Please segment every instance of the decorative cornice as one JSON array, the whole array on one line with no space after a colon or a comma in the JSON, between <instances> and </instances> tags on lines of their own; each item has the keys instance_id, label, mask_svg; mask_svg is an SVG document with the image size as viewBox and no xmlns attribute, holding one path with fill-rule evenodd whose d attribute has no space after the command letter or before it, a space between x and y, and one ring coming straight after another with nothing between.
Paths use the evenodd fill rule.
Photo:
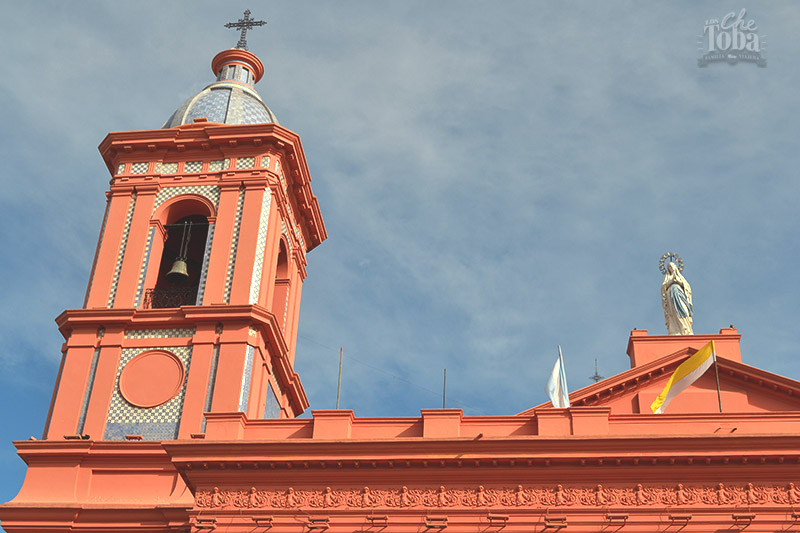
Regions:
<instances>
[{"instance_id":1,"label":"decorative cornice","mask_svg":"<svg viewBox=\"0 0 800 533\"><path fill-rule=\"evenodd\" d=\"M109 170L113 175L121 156L127 162L147 154L144 159L151 161L156 154L162 159L167 152L181 153L180 159L187 159L193 151L207 158L209 150L215 150L227 157L261 154L268 152L280 153L284 161L288 192L294 198L298 213L296 219L303 232L308 252L327 238L327 234L317 199L310 187L311 178L300 138L297 134L277 124L272 123L243 125L230 125L202 122L198 122L176 128L165 129L115 132L109 133L99 146L99 150ZM241 173L245 170L229 169L229 173ZM245 169L249 173L260 169Z\"/></svg>"},{"instance_id":2,"label":"decorative cornice","mask_svg":"<svg viewBox=\"0 0 800 533\"><path fill-rule=\"evenodd\" d=\"M658 468L660 472L685 470L741 468L766 468L774 472L796 467L800 462L795 436L767 437L762 436L666 437L656 439L647 437L549 438L512 437L487 439L461 438L399 438L383 440L349 440L340 438L335 440L298 439L271 441L263 439L248 441L249 426L279 422L295 433L303 431L305 420L257 421L242 419L243 440L233 441L210 440L163 443L176 467L189 475L224 470L232 472L250 470L318 472L328 469L417 469L464 471L477 468L494 470L501 467L507 476L516 469L554 468L605 469L617 476L628 476L639 468ZM227 415L218 412L217 417L222 421Z\"/></svg>"},{"instance_id":3,"label":"decorative cornice","mask_svg":"<svg viewBox=\"0 0 800 533\"><path fill-rule=\"evenodd\" d=\"M390 509L405 508L546 508L557 507L574 508L621 506L633 507L646 506L732 506L793 505L800 504L800 492L793 481L776 484L727 484L720 482L700 485L679 483L672 485L640 483L630 486L611 486L600 483L581 485L563 484L554 483L547 486L527 486L523 485L496 487L479 485L473 488L419 487L372 488L368 487L333 488L329 486L312 489L301 488L259 489L255 487L236 489L220 489L216 487L196 491L195 508L203 509L250 508L293 509Z\"/></svg>"}]
</instances>

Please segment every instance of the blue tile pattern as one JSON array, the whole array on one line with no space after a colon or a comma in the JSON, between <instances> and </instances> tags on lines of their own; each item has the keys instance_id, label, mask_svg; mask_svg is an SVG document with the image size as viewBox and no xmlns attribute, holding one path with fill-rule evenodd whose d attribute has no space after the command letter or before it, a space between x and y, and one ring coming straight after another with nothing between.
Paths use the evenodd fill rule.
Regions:
<instances>
[{"instance_id":1,"label":"blue tile pattern","mask_svg":"<svg viewBox=\"0 0 800 533\"><path fill-rule=\"evenodd\" d=\"M253 96L251 91L246 91L239 88L233 88L230 103L228 110L228 117L226 122L230 124L252 124L278 122L274 118L274 116L263 102L258 98Z\"/></svg>"},{"instance_id":2,"label":"blue tile pattern","mask_svg":"<svg viewBox=\"0 0 800 533\"><path fill-rule=\"evenodd\" d=\"M231 246L229 252L229 258L224 291L224 299L225 303L230 303L230 297L234 268L235 264L240 230L245 191L244 189L240 189L235 216Z\"/></svg>"},{"instance_id":3,"label":"blue tile pattern","mask_svg":"<svg viewBox=\"0 0 800 533\"><path fill-rule=\"evenodd\" d=\"M172 162L170 163L162 163L160 169L160 173L165 174L173 174L177 173L178 167L178 162Z\"/></svg>"},{"instance_id":4,"label":"blue tile pattern","mask_svg":"<svg viewBox=\"0 0 800 533\"><path fill-rule=\"evenodd\" d=\"M210 223L208 228L207 241L205 247L203 258L196 302L196 305L202 305L207 279L208 267L215 228L215 224Z\"/></svg>"},{"instance_id":5,"label":"blue tile pattern","mask_svg":"<svg viewBox=\"0 0 800 533\"><path fill-rule=\"evenodd\" d=\"M255 158L253 157L242 157L238 158L237 157L236 166L237 169L250 169L254 168Z\"/></svg>"},{"instance_id":6,"label":"blue tile pattern","mask_svg":"<svg viewBox=\"0 0 800 533\"><path fill-rule=\"evenodd\" d=\"M201 93L197 99L191 104L182 123L187 124L192 123L195 118L207 118L209 122L225 123L228 111L228 106L231 94L231 89L227 88L220 88Z\"/></svg>"},{"instance_id":7,"label":"blue tile pattern","mask_svg":"<svg viewBox=\"0 0 800 533\"><path fill-rule=\"evenodd\" d=\"M252 275L249 299L249 304L257 304L260 289L264 259L264 255L268 226L268 222L271 204L271 191L268 187L264 192L259 222L257 243L256 248L255 262Z\"/></svg>"},{"instance_id":8,"label":"blue tile pattern","mask_svg":"<svg viewBox=\"0 0 800 533\"><path fill-rule=\"evenodd\" d=\"M186 378L178 394L170 400L159 406L151 408L140 408L132 406L121 395L119 391L119 375L122 370L132 358L141 353L155 349L166 350L176 355L182 362L185 368L185 374L188 375L192 349L191 345L154 348L123 348L117 373L117 378L109 409L104 440L124 440L126 434L141 434L144 440L172 440L176 438L181 417L186 386Z\"/></svg>"},{"instance_id":9,"label":"blue tile pattern","mask_svg":"<svg viewBox=\"0 0 800 533\"><path fill-rule=\"evenodd\" d=\"M93 354L88 381L85 392L76 432L77 434L82 435L84 430L86 414L90 400L96 373L96 370L100 352L100 348L96 348Z\"/></svg>"},{"instance_id":10,"label":"blue tile pattern","mask_svg":"<svg viewBox=\"0 0 800 533\"><path fill-rule=\"evenodd\" d=\"M131 174L135 175L146 174L149 164L146 162L138 162L131 165Z\"/></svg>"},{"instance_id":11,"label":"blue tile pattern","mask_svg":"<svg viewBox=\"0 0 800 533\"><path fill-rule=\"evenodd\" d=\"M177 439L179 424L179 420L175 421L166 421L162 422L156 421L113 422L107 422L103 439L107 441L119 441L126 440L125 435L141 435L143 440L154 441L174 440Z\"/></svg>"},{"instance_id":12,"label":"blue tile pattern","mask_svg":"<svg viewBox=\"0 0 800 533\"><path fill-rule=\"evenodd\" d=\"M244 370L242 378L242 382L240 395L239 410L241 412L246 412L247 410L252 372L255 351L253 346L248 345Z\"/></svg>"},{"instance_id":13,"label":"blue tile pattern","mask_svg":"<svg viewBox=\"0 0 800 533\"><path fill-rule=\"evenodd\" d=\"M293 233L300 243L301 249L305 250L305 246L302 234L298 227L294 222L293 215L290 205L288 209L289 214L292 219L291 224ZM282 221L282 232L286 238L289 244L290 252L292 251L293 244L293 240L288 238L288 234L287 227L285 221Z\"/></svg>"},{"instance_id":14,"label":"blue tile pattern","mask_svg":"<svg viewBox=\"0 0 800 533\"><path fill-rule=\"evenodd\" d=\"M271 160L269 156L262 156L260 160L260 168L268 168L270 164L270 160Z\"/></svg>"},{"instance_id":15,"label":"blue tile pattern","mask_svg":"<svg viewBox=\"0 0 800 533\"><path fill-rule=\"evenodd\" d=\"M211 408L212 404L214 391L220 350L219 345L215 345L213 351L212 360L207 389L206 399L204 408L204 412L211 412ZM202 432L205 432L207 420L206 422L205 416L202 423Z\"/></svg>"},{"instance_id":16,"label":"blue tile pattern","mask_svg":"<svg viewBox=\"0 0 800 533\"><path fill-rule=\"evenodd\" d=\"M127 330L124 335L126 339L144 339L167 338L189 338L194 336L195 332L195 328L163 328L161 329L139 329Z\"/></svg>"},{"instance_id":17,"label":"blue tile pattern","mask_svg":"<svg viewBox=\"0 0 800 533\"><path fill-rule=\"evenodd\" d=\"M113 307L115 300L119 279L122 264L129 235L133 215L137 197L135 190L132 194L128 209L128 211L116 263L114 274L112 280L112 284L107 304L109 308Z\"/></svg>"},{"instance_id":18,"label":"blue tile pattern","mask_svg":"<svg viewBox=\"0 0 800 533\"><path fill-rule=\"evenodd\" d=\"M230 164L230 160L231 159L227 158L223 160L217 160L209 162L209 172L220 171L229 169Z\"/></svg>"},{"instance_id":19,"label":"blue tile pattern","mask_svg":"<svg viewBox=\"0 0 800 533\"><path fill-rule=\"evenodd\" d=\"M275 419L280 418L281 408L277 398L275 394L271 384L268 384L265 407L263 418L268 419Z\"/></svg>"},{"instance_id":20,"label":"blue tile pattern","mask_svg":"<svg viewBox=\"0 0 800 533\"><path fill-rule=\"evenodd\" d=\"M293 233L300 243L301 249L305 249L305 246L301 230L300 232L299 226L295 223L295 219L291 205L288 205L287 208L291 223Z\"/></svg>"},{"instance_id":21,"label":"blue tile pattern","mask_svg":"<svg viewBox=\"0 0 800 533\"><path fill-rule=\"evenodd\" d=\"M183 124L183 119L190 104L198 98L199 94L198 94L191 97L182 104L170 117L165 123L162 127L162 129L166 129L174 127Z\"/></svg>"},{"instance_id":22,"label":"blue tile pattern","mask_svg":"<svg viewBox=\"0 0 800 533\"><path fill-rule=\"evenodd\" d=\"M289 248L289 254L291 255L293 248L293 243L292 239L289 238L287 228L285 221L281 220L281 232L282 234L285 238Z\"/></svg>"},{"instance_id":23,"label":"blue tile pattern","mask_svg":"<svg viewBox=\"0 0 800 533\"><path fill-rule=\"evenodd\" d=\"M280 162L280 160L277 160L275 166L275 171L278 175L282 185L283 189L286 193L287 187L285 178Z\"/></svg>"},{"instance_id":24,"label":"blue tile pattern","mask_svg":"<svg viewBox=\"0 0 800 533\"><path fill-rule=\"evenodd\" d=\"M286 292L284 304L283 308L284 308L283 320L282 324L282 328L285 332L288 313L288 305L289 295L290 291L288 289Z\"/></svg>"},{"instance_id":25,"label":"blue tile pattern","mask_svg":"<svg viewBox=\"0 0 800 533\"><path fill-rule=\"evenodd\" d=\"M166 201L176 196L183 194L196 194L204 197L211 201L216 206L218 206L220 192L219 187L211 185L206 185L202 186L189 186L167 187L160 190L157 195L154 205L154 212Z\"/></svg>"},{"instance_id":26,"label":"blue tile pattern","mask_svg":"<svg viewBox=\"0 0 800 533\"><path fill-rule=\"evenodd\" d=\"M142 264L138 280L134 307L139 308L141 305L141 301L143 292L143 288L149 262L153 239L156 229L155 227L151 227L149 231Z\"/></svg>"},{"instance_id":27,"label":"blue tile pattern","mask_svg":"<svg viewBox=\"0 0 800 533\"><path fill-rule=\"evenodd\" d=\"M184 173L197 173L201 172L202 168L202 161L190 161L184 163Z\"/></svg>"},{"instance_id":28,"label":"blue tile pattern","mask_svg":"<svg viewBox=\"0 0 800 533\"><path fill-rule=\"evenodd\" d=\"M227 80L218 80L184 102L171 116L162 128L171 128L184 124L192 123L195 118L205 117L211 122L235 124L278 123L277 119L255 90Z\"/></svg>"},{"instance_id":29,"label":"blue tile pattern","mask_svg":"<svg viewBox=\"0 0 800 533\"><path fill-rule=\"evenodd\" d=\"M122 163L118 165L118 168L116 173L117 175L124 174L125 169L125 165L126 164Z\"/></svg>"}]
</instances>

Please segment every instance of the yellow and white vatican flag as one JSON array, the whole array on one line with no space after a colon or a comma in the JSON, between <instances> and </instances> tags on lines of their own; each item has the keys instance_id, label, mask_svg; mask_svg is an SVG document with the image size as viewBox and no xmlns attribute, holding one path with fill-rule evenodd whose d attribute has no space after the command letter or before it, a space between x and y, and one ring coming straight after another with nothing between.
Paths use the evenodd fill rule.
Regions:
<instances>
[{"instance_id":1,"label":"yellow and white vatican flag","mask_svg":"<svg viewBox=\"0 0 800 533\"><path fill-rule=\"evenodd\" d=\"M560 345L558 348L559 356L547 381L546 386L546 391L554 407L559 408L566 408L570 407L569 394L566 379L566 374Z\"/></svg>"},{"instance_id":2,"label":"yellow and white vatican flag","mask_svg":"<svg viewBox=\"0 0 800 533\"><path fill-rule=\"evenodd\" d=\"M663 414L672 399L687 388L704 374L716 361L714 341L712 340L680 365L678 367L672 375L661 393L650 406L654 414Z\"/></svg>"}]
</instances>

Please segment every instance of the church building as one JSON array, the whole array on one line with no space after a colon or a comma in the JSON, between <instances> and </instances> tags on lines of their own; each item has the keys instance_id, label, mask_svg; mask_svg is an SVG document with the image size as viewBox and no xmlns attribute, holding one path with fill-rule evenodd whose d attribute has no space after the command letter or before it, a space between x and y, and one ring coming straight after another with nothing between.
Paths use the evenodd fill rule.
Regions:
<instances>
[{"instance_id":1,"label":"church building","mask_svg":"<svg viewBox=\"0 0 800 533\"><path fill-rule=\"evenodd\" d=\"M56 320L63 337L62 358L42 438L14 442L28 469L18 496L0 506L0 525L7 532L309 532L620 532L800 531L800 382L746 365L738 331L731 326L713 334L651 335L634 329L626 343L631 369L569 394L570 407L558 408L548 402L515 415L465 417L459 409L423 409L418 417L358 418L349 410L312 410L311 418L296 418L311 407L294 367L301 292L311 251L328 238L299 135L280 125L254 87L265 72L261 60L246 47L245 31L261 23L245 17L232 25L243 32L237 47L220 52L211 60L214 81L179 107L160 129L109 133L98 148L112 178L83 306L65 311ZM674 399L662 415L649 408L678 366L713 340L718 372L708 371Z\"/></svg>"}]
</instances>

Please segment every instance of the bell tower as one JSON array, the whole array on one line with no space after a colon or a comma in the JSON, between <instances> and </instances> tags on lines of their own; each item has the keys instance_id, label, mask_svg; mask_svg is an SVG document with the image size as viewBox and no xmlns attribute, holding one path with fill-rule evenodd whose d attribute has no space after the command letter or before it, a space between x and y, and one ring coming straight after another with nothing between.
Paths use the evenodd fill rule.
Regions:
<instances>
[{"instance_id":1,"label":"bell tower","mask_svg":"<svg viewBox=\"0 0 800 533\"><path fill-rule=\"evenodd\" d=\"M64 311L56 320L64 338L63 357L44 434L44 439L131 440L171 440L204 433L207 412L242 412L249 418L294 418L309 406L298 376L293 370L301 289L306 273L306 254L327 237L317 200L311 189L309 171L299 136L281 125L253 87L265 73L261 60L246 49L244 25L239 47L219 52L211 63L216 80L178 108L161 129L110 133L98 147L111 175L106 208L83 308Z\"/></svg>"}]
</instances>

